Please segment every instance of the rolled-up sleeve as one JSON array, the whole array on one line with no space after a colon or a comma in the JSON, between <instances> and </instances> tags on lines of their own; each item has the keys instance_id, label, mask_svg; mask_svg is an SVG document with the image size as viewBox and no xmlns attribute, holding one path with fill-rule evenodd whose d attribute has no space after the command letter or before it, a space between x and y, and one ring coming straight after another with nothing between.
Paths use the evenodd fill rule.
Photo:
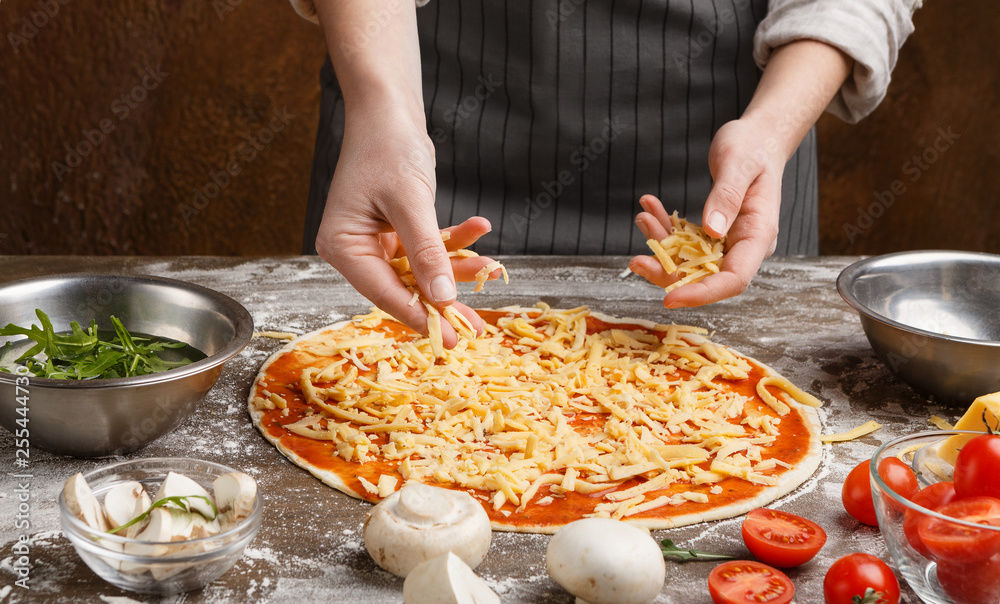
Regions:
<instances>
[{"instance_id":1,"label":"rolled-up sleeve","mask_svg":"<svg viewBox=\"0 0 1000 604\"><path fill-rule=\"evenodd\" d=\"M291 3L295 11L302 17L316 24L319 24L318 16L314 4L313 0L290 0ZM420 7L426 5L430 0L415 0L416 6Z\"/></svg>"},{"instance_id":2,"label":"rolled-up sleeve","mask_svg":"<svg viewBox=\"0 0 1000 604\"><path fill-rule=\"evenodd\" d=\"M770 0L767 17L759 24L754 41L754 57L758 65L763 69L776 48L793 41L803 39L813 39L832 45L850 56L854 61L853 70L828 107L828 111L848 122L856 122L872 112L884 98L901 46L913 30L912 16L922 0Z\"/></svg>"}]
</instances>

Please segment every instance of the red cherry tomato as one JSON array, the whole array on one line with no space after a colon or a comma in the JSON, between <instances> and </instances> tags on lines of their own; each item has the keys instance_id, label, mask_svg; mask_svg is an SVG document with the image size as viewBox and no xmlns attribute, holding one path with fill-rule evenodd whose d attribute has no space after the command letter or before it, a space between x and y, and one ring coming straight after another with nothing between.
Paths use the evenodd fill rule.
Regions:
<instances>
[{"instance_id":1,"label":"red cherry tomato","mask_svg":"<svg viewBox=\"0 0 1000 604\"><path fill-rule=\"evenodd\" d=\"M842 489L842 501L845 509L852 517L865 524L877 527L877 521L872 496L870 482L870 460L866 460L857 465L848 475Z\"/></svg>"},{"instance_id":2,"label":"red cherry tomato","mask_svg":"<svg viewBox=\"0 0 1000 604\"><path fill-rule=\"evenodd\" d=\"M716 566L708 577L709 591L714 604L757 604L763 602L770 604L786 604L792 601L795 591L791 581L783 572L762 563L751 561L730 561Z\"/></svg>"},{"instance_id":3,"label":"red cherry tomato","mask_svg":"<svg viewBox=\"0 0 1000 604\"><path fill-rule=\"evenodd\" d=\"M767 564L783 568L798 566L812 559L822 547L827 539L825 531L817 524L805 518L784 511L761 508L749 512L742 525L742 536L747 547L756 558Z\"/></svg>"},{"instance_id":4,"label":"red cherry tomato","mask_svg":"<svg viewBox=\"0 0 1000 604\"><path fill-rule=\"evenodd\" d=\"M1000 499L989 497L973 497L956 500L940 507L936 511L940 514L973 523L993 526L980 529L968 527L930 516L925 516L919 521L918 532L919 538L930 552L940 560L946 560L954 563L965 564L983 561L1000 552L1000 525Z\"/></svg>"},{"instance_id":5,"label":"red cherry tomato","mask_svg":"<svg viewBox=\"0 0 1000 604\"><path fill-rule=\"evenodd\" d=\"M1000 468L1000 435L985 434L976 437L967 442L959 451L954 470L954 481L956 491L961 498L980 496L986 496L1000 498L1000 480L997 480L997 473Z\"/></svg>"},{"instance_id":6,"label":"red cherry tomato","mask_svg":"<svg viewBox=\"0 0 1000 604\"><path fill-rule=\"evenodd\" d=\"M976 604L1000 602L1000 553L984 561L970 564L959 564L944 560L938 562L937 571L938 581L946 594L958 604Z\"/></svg>"},{"instance_id":7,"label":"red cherry tomato","mask_svg":"<svg viewBox=\"0 0 1000 604\"><path fill-rule=\"evenodd\" d=\"M842 489L842 501L846 511L860 522L877 527L877 519L872 498L870 472L870 460L859 463L849 474ZM908 499L920 489L915 475L909 467L897 458L886 458L880 462L878 470L881 478L893 491ZM893 506L901 511L906 508L892 501Z\"/></svg>"},{"instance_id":8,"label":"red cherry tomato","mask_svg":"<svg viewBox=\"0 0 1000 604\"><path fill-rule=\"evenodd\" d=\"M900 589L898 581L890 567L883 561L871 555L863 553L853 553L838 559L828 570L824 580L824 604L853 604L855 596L861 601L869 589L880 598L878 602L886 604L898 604L900 597Z\"/></svg>"},{"instance_id":9,"label":"red cherry tomato","mask_svg":"<svg viewBox=\"0 0 1000 604\"><path fill-rule=\"evenodd\" d=\"M911 499L913 503L933 511L957 499L954 484L950 482L941 482L932 484L917 492ZM904 533L909 543L926 558L932 558L932 554L921 541L918 532L920 520L926 516L914 510L906 509L904 516L903 527Z\"/></svg>"}]
</instances>

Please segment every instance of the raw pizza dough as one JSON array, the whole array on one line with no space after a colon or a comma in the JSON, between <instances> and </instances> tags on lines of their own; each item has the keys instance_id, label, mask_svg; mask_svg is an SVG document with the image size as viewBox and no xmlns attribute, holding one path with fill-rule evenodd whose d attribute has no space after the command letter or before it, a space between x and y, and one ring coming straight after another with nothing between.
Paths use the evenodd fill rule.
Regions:
<instances>
[{"instance_id":1,"label":"raw pizza dough","mask_svg":"<svg viewBox=\"0 0 1000 604\"><path fill-rule=\"evenodd\" d=\"M305 437L282 427L304 417L305 398L296 378L304 367L316 364L316 356L301 351L351 327L354 321L344 321L296 338L271 356L261 368L249 395L248 407L254 426L292 462L310 472L324 483L350 496L376 502L382 498L376 489L383 474L395 475L397 480L390 491L400 488L405 480L399 475L400 460L389 462L378 451L390 437L373 441L375 454L362 463L344 460L338 453L338 445L349 451L329 427L336 418L312 404L310 415L326 419L326 430L316 430L323 440ZM663 529L733 517L765 505L790 492L807 480L818 466L821 457L820 426L816 407L799 403L783 389L773 387L768 390L791 409L776 425L779 435L794 428L799 436L783 443L784 452L776 456L780 461L793 460L789 468L777 464L767 475L773 476L773 484L753 484L743 478L728 477L719 482L699 485L675 485L665 490L654 490L644 494L643 504L662 496L674 499L647 512L621 517L624 521L651 529ZM489 513L495 529L521 532L552 533L567 523L593 512L594 499L607 493L583 495L561 491L559 483L539 486L533 500L520 511L510 502L495 510L495 491L464 489L459 485L442 483L424 476L419 481L466 490L478 498ZM770 367L716 343L711 349L725 349L733 357L747 361L752 369L749 379L754 382L728 388L734 392L739 390L757 412L771 413L755 390L756 380L773 377L793 388ZM635 334L648 333L659 335L666 326L638 319L621 319L588 312L589 320L605 331L615 329ZM479 312L531 317L539 314L539 308L509 308ZM398 340L427 341L391 319L393 333L405 333ZM640 475L621 482L620 491L643 483ZM685 341L697 343L708 338L692 333L683 335ZM678 493L705 492L709 502L694 501L700 497ZM715 379L726 387L731 381ZM746 420L742 412L735 423ZM709 489L723 491L710 494ZM353 361L341 364L350 367Z\"/></svg>"}]
</instances>

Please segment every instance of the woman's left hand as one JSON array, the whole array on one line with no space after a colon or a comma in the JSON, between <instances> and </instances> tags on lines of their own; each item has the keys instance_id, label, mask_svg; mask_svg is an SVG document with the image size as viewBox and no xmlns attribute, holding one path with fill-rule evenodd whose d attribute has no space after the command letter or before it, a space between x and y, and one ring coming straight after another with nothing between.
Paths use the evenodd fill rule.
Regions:
<instances>
[{"instance_id":1,"label":"woman's left hand","mask_svg":"<svg viewBox=\"0 0 1000 604\"><path fill-rule=\"evenodd\" d=\"M705 204L702 223L707 233L714 237L728 236L722 270L699 281L677 288L664 297L664 307L669 308L701 306L737 295L746 289L763 261L774 252L777 237L781 194L781 180L785 161L775 137L750 120L734 120L722 126L713 140L709 154L709 165L714 183ZM656 197L646 194L639 201L645 211L638 214L636 222L647 239L661 240L669 234L671 227L670 217ZM657 259L651 256L636 256L630 262L630 269L661 288L677 280L677 275L666 273Z\"/></svg>"}]
</instances>

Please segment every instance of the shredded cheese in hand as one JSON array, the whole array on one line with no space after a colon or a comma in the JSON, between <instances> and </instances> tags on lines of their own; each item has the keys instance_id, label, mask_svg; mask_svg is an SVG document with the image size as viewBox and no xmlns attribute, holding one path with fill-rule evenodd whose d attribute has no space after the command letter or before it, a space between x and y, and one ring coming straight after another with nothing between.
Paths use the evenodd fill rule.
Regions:
<instances>
[{"instance_id":1,"label":"shredded cheese in hand","mask_svg":"<svg viewBox=\"0 0 1000 604\"><path fill-rule=\"evenodd\" d=\"M417 288L415 279L407 256L400 256L389 260L389 264L412 293L412 297L408 302L408 306L414 306L419 300L428 312L427 329L432 348L435 354L435 358L440 358L444 349L440 321L443 316L461 335L474 338L476 333L466 318L449 306L441 311L425 300ZM473 291L477 292L481 291L490 274L497 269L501 270L504 282L509 284L509 276L504 266L499 262L493 261L477 272L475 276L476 285ZM466 258L479 256L476 252L464 248L448 252L450 258ZM443 242L450 240L452 234L448 231L440 231Z\"/></svg>"},{"instance_id":2,"label":"shredded cheese in hand","mask_svg":"<svg viewBox=\"0 0 1000 604\"><path fill-rule=\"evenodd\" d=\"M671 216L673 230L667 237L660 241L651 238L647 243L667 274L677 274L678 280L665 287L665 292L670 292L686 284L696 282L712 274L718 273L722 269L725 243L725 237L718 239L710 237L701 226L680 218L676 210Z\"/></svg>"}]
</instances>

